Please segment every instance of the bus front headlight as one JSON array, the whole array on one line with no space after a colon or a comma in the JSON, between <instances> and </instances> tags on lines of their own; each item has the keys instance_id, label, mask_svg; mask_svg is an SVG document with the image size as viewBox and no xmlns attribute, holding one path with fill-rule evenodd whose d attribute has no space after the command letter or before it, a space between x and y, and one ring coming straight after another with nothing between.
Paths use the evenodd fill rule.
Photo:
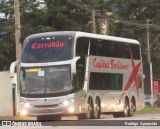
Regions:
<instances>
[{"instance_id":1,"label":"bus front headlight","mask_svg":"<svg viewBox=\"0 0 160 129\"><path fill-rule=\"evenodd\" d=\"M72 113L75 111L74 107L69 107L68 110L71 114Z\"/></svg>"},{"instance_id":2,"label":"bus front headlight","mask_svg":"<svg viewBox=\"0 0 160 129\"><path fill-rule=\"evenodd\" d=\"M74 99L68 99L70 100L65 100L62 104L63 106L67 106L71 103L74 102Z\"/></svg>"},{"instance_id":3,"label":"bus front headlight","mask_svg":"<svg viewBox=\"0 0 160 129\"><path fill-rule=\"evenodd\" d=\"M28 113L26 109L22 109L20 112L21 117L22 116L26 116Z\"/></svg>"}]
</instances>

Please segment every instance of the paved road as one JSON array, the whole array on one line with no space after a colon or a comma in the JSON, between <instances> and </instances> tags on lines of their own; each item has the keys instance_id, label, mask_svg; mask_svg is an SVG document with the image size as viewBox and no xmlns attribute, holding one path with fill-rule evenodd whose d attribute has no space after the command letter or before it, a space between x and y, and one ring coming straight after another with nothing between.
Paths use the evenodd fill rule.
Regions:
<instances>
[{"instance_id":1,"label":"paved road","mask_svg":"<svg viewBox=\"0 0 160 129\"><path fill-rule=\"evenodd\" d=\"M98 120L82 120L78 121L77 122L76 117L66 117L62 118L65 119L62 121L54 121L42 123L43 125L47 125L48 126L37 127L39 126L33 127L27 127L23 126L19 127L20 126L16 127L13 128L20 129L24 129L28 128L33 129L70 129L89 129L87 128L97 129L97 125L98 127L98 129L104 129L108 128L110 129L114 129L118 127L118 129L134 129L132 128L139 129L159 129L160 127L160 117L160 113L156 113L158 114L150 114L138 116L122 118L114 118L111 116L108 115L105 117L106 116L102 116L105 118ZM10 129L11 127L4 126L0 128L6 129ZM71 120L66 120L67 119L73 119ZM141 126L143 125L148 125L146 126ZM159 125L159 126L155 126L158 125Z\"/></svg>"}]
</instances>

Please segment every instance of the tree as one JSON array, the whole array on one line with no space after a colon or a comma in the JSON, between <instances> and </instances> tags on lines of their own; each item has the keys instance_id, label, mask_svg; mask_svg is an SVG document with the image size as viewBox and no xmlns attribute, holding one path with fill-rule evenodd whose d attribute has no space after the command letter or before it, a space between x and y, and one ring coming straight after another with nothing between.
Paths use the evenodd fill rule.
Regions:
<instances>
[{"instance_id":1,"label":"tree","mask_svg":"<svg viewBox=\"0 0 160 129\"><path fill-rule=\"evenodd\" d=\"M160 10L159 8L160 4L160 0L151 0L147 1L141 0L83 0L44 0L43 7L40 6L41 3L37 2L37 0L20 0L21 27L21 32L22 42L28 36L32 34L37 33L49 31L71 30L75 31L79 31L92 32L92 17L91 10L95 9L96 11L97 31L98 29L98 19L103 18L109 19L109 35L124 37L129 38L137 39L141 44L143 59L143 63L147 63L146 57L147 53L146 48L146 20L150 18L151 22L149 26L150 30L150 44L157 38L157 40L153 43L152 47L152 56L153 70L154 76L160 78L160 74L158 71L160 68L159 64L160 62L160 49L158 45L159 44L158 40L160 37L156 37L160 34ZM0 0L0 15L1 13L0 22L0 28L1 32L8 32L11 34L6 37L0 38L0 43L3 47L0 48L0 58L3 63L0 63L1 68L0 70L4 70L8 69L11 62L15 60L15 54L14 28L14 19L13 0ZM107 15L110 11L112 15Z\"/></svg>"},{"instance_id":2,"label":"tree","mask_svg":"<svg viewBox=\"0 0 160 129\"><path fill-rule=\"evenodd\" d=\"M124 37L128 37L130 38L137 39L141 44L143 59L143 63L146 63L147 61L146 57L147 53L146 44L147 41L146 36L146 22L148 18L151 21L149 26L150 30L150 42L151 44L160 32L160 18L160 14L157 12L160 12L159 8L160 4L160 1L156 0L145 1L141 0L130 0L126 1L124 0L118 1L120 0L115 0L111 2L113 3L111 4L116 4L118 10L114 15L117 19L121 20L121 22L114 24L116 23L112 23L113 31L113 35ZM151 48L152 48L152 55L153 72L156 77L160 78L160 73L156 71L159 69L160 69L159 65L160 61L159 62L160 58L159 48L157 48L158 42L158 40L157 40ZM157 49L157 51L155 51L155 46ZM117 26L115 27L114 28L113 26Z\"/></svg>"},{"instance_id":3,"label":"tree","mask_svg":"<svg viewBox=\"0 0 160 129\"><path fill-rule=\"evenodd\" d=\"M14 47L15 49L14 38L14 33L13 35L14 29L14 23L12 17L13 19L13 6L10 6L14 4L13 3L12 1L1 0L0 3L0 14L1 12L0 19L0 30L1 32L5 32L6 34L0 37L0 46L1 44L0 51L0 71L7 70L8 70L9 67L11 62L15 60L15 54Z\"/></svg>"}]
</instances>

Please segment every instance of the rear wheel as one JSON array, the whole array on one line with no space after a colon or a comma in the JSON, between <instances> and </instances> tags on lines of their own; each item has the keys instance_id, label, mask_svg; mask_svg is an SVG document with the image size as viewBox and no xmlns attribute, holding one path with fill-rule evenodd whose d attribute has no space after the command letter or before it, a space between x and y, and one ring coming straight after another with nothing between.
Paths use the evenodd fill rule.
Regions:
<instances>
[{"instance_id":1,"label":"rear wheel","mask_svg":"<svg viewBox=\"0 0 160 129\"><path fill-rule=\"evenodd\" d=\"M124 111L123 111L121 116L124 117L128 117L129 113L129 105L127 100L125 99Z\"/></svg>"},{"instance_id":2,"label":"rear wheel","mask_svg":"<svg viewBox=\"0 0 160 129\"><path fill-rule=\"evenodd\" d=\"M94 117L95 119L99 119L100 118L101 110L101 106L99 98L97 98L94 106Z\"/></svg>"},{"instance_id":3,"label":"rear wheel","mask_svg":"<svg viewBox=\"0 0 160 129\"><path fill-rule=\"evenodd\" d=\"M93 117L93 102L91 98L89 98L88 101L87 112L86 116L88 119L92 119Z\"/></svg>"},{"instance_id":4,"label":"rear wheel","mask_svg":"<svg viewBox=\"0 0 160 129\"><path fill-rule=\"evenodd\" d=\"M131 117L133 116L133 108L131 106L128 111L128 116Z\"/></svg>"},{"instance_id":5,"label":"rear wheel","mask_svg":"<svg viewBox=\"0 0 160 129\"><path fill-rule=\"evenodd\" d=\"M128 115L130 117L134 116L133 115L133 113L136 109L135 104L133 100L131 100L131 104L129 108Z\"/></svg>"},{"instance_id":6,"label":"rear wheel","mask_svg":"<svg viewBox=\"0 0 160 129\"><path fill-rule=\"evenodd\" d=\"M123 112L117 112L113 113L113 115L115 118L120 117L128 117L129 115L129 107L128 102L125 98L124 108Z\"/></svg>"}]
</instances>

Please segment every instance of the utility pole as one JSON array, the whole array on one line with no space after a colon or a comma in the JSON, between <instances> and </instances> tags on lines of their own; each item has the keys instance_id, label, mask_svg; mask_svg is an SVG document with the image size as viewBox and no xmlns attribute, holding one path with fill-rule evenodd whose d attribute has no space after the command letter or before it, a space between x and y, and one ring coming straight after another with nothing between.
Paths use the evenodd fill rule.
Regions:
<instances>
[{"instance_id":1,"label":"utility pole","mask_svg":"<svg viewBox=\"0 0 160 129\"><path fill-rule=\"evenodd\" d=\"M95 9L92 9L92 33L96 33L96 26L95 13Z\"/></svg>"},{"instance_id":2,"label":"utility pole","mask_svg":"<svg viewBox=\"0 0 160 129\"><path fill-rule=\"evenodd\" d=\"M19 6L19 0L14 0L14 8L15 22L15 38L16 52L16 60L20 60L21 54L21 45L20 41L21 37L21 33L20 20L20 13L19 8L20 4Z\"/></svg>"},{"instance_id":3,"label":"utility pole","mask_svg":"<svg viewBox=\"0 0 160 129\"><path fill-rule=\"evenodd\" d=\"M150 73L149 77L150 75L150 81L151 95L151 107L153 107L153 78L152 67L151 54L151 48L150 41L149 28L149 24L150 20L148 18L147 21L147 61L149 65Z\"/></svg>"},{"instance_id":4,"label":"utility pole","mask_svg":"<svg viewBox=\"0 0 160 129\"><path fill-rule=\"evenodd\" d=\"M19 5L20 7L19 2L19 0L14 0L14 7L15 23L15 38L16 54L16 59L17 61L20 60L21 54L21 42L20 44L21 34L20 20L20 16ZM13 106L13 116L16 116L17 114L17 98L16 94L17 90L17 86L19 85L19 81L17 80L17 84L12 86L12 100L13 104L12 102ZM19 72L19 68L17 66L17 73ZM18 74L16 76L18 80L18 78L19 75Z\"/></svg>"},{"instance_id":5,"label":"utility pole","mask_svg":"<svg viewBox=\"0 0 160 129\"><path fill-rule=\"evenodd\" d=\"M149 29L149 24L150 20L148 18L147 20L147 61L150 65L151 61L151 51L150 42Z\"/></svg>"}]
</instances>

